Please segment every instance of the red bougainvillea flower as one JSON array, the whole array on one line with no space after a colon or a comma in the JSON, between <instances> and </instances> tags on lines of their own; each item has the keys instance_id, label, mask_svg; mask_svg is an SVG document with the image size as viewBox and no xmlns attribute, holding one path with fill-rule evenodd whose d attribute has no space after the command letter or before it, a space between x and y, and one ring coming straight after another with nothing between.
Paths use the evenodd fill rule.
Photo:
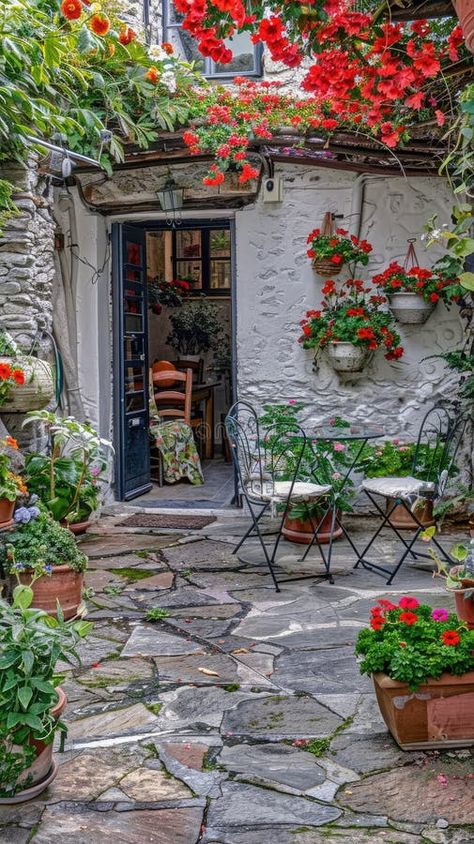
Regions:
<instances>
[{"instance_id":1,"label":"red bougainvillea flower","mask_svg":"<svg viewBox=\"0 0 474 844\"><path fill-rule=\"evenodd\" d=\"M81 0L64 0L61 4L61 11L64 17L69 20L74 20L80 18L83 8Z\"/></svg>"},{"instance_id":2,"label":"red bougainvillea flower","mask_svg":"<svg viewBox=\"0 0 474 844\"><path fill-rule=\"evenodd\" d=\"M12 371L12 376L17 385L23 385L25 382L25 375L22 369L16 369Z\"/></svg>"},{"instance_id":3,"label":"red bougainvillea flower","mask_svg":"<svg viewBox=\"0 0 474 844\"><path fill-rule=\"evenodd\" d=\"M0 363L0 380L6 380L12 377L12 371L10 365L6 363Z\"/></svg>"},{"instance_id":4,"label":"red bougainvillea flower","mask_svg":"<svg viewBox=\"0 0 474 844\"><path fill-rule=\"evenodd\" d=\"M419 606L419 602L416 598L409 596L403 596L399 602L399 608L411 610L415 609Z\"/></svg>"},{"instance_id":5,"label":"red bougainvillea flower","mask_svg":"<svg viewBox=\"0 0 474 844\"><path fill-rule=\"evenodd\" d=\"M110 21L106 14L101 13L97 13L91 17L90 22L90 28L97 36L104 37L109 32L110 28Z\"/></svg>"},{"instance_id":6,"label":"red bougainvillea flower","mask_svg":"<svg viewBox=\"0 0 474 844\"><path fill-rule=\"evenodd\" d=\"M456 630L449 630L441 633L441 638L445 646L455 646L460 642L460 637Z\"/></svg>"},{"instance_id":7,"label":"red bougainvillea flower","mask_svg":"<svg viewBox=\"0 0 474 844\"><path fill-rule=\"evenodd\" d=\"M145 75L146 79L153 84L156 84L160 76L159 72L156 66L152 65L148 70Z\"/></svg>"},{"instance_id":8,"label":"red bougainvillea flower","mask_svg":"<svg viewBox=\"0 0 474 844\"><path fill-rule=\"evenodd\" d=\"M404 623L410 626L417 622L418 618L419 617L415 614L409 611L406 612L402 613L401 613L399 617L399 620Z\"/></svg>"},{"instance_id":9,"label":"red bougainvillea flower","mask_svg":"<svg viewBox=\"0 0 474 844\"><path fill-rule=\"evenodd\" d=\"M121 44L125 46L132 42L136 37L136 33L131 27L127 26L123 26L120 31L118 39Z\"/></svg>"}]
</instances>

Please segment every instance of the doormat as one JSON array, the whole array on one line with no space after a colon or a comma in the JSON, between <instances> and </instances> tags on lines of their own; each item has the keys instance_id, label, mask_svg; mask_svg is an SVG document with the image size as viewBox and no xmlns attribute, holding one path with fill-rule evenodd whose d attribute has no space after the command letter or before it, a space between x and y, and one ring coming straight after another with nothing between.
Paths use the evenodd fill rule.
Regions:
<instances>
[{"instance_id":1,"label":"doormat","mask_svg":"<svg viewBox=\"0 0 474 844\"><path fill-rule=\"evenodd\" d=\"M128 517L116 527L121 527L172 529L199 530L216 521L216 517L212 516L191 516L152 514L135 514Z\"/></svg>"}]
</instances>

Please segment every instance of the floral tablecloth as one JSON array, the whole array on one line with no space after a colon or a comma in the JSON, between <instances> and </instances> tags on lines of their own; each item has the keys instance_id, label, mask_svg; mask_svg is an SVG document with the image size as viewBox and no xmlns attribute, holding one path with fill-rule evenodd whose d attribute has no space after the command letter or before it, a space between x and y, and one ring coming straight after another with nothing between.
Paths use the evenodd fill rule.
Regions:
<instances>
[{"instance_id":1,"label":"floral tablecloth","mask_svg":"<svg viewBox=\"0 0 474 844\"><path fill-rule=\"evenodd\" d=\"M188 478L191 483L197 485L204 483L200 462L191 427L182 420L175 420L164 422L155 417L150 424L150 436L161 453L163 462L163 480L168 483L174 483L183 478Z\"/></svg>"}]
</instances>

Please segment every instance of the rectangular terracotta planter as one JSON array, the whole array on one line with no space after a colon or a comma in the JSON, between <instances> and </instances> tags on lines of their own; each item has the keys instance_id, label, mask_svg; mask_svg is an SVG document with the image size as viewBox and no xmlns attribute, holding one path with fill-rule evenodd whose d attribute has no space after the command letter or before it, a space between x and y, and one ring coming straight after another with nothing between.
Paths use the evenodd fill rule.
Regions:
<instances>
[{"instance_id":1,"label":"rectangular terracotta planter","mask_svg":"<svg viewBox=\"0 0 474 844\"><path fill-rule=\"evenodd\" d=\"M409 690L407 684L393 680L383 673L373 674L373 680L377 699L381 713L388 728L395 740L403 750L460 748L474 746L474 671L458 676L444 674L437 680L430 680L415 692Z\"/></svg>"}]
</instances>

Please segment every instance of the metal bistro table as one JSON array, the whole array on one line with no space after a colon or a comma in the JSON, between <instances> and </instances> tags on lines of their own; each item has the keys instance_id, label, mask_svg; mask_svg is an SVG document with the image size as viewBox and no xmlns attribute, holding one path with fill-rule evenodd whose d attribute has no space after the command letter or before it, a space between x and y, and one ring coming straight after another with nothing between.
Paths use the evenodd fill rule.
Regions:
<instances>
[{"instance_id":1,"label":"metal bistro table","mask_svg":"<svg viewBox=\"0 0 474 844\"><path fill-rule=\"evenodd\" d=\"M331 563L335 529L338 525L357 557L359 553L351 538L349 533L337 514L337 498L343 494L352 473L357 467L358 462L368 441L384 436L384 429L354 424L347 428L342 428L333 426L316 428L308 434L308 440L312 446L322 443L333 443L337 442L342 444L359 443L358 447L352 451L350 463L340 481L338 492L332 495L330 503L319 522L314 525L313 537L300 561L303 563L317 540L317 533L329 513L332 513L329 544L327 554L325 554L321 545L317 543L325 566L328 579L330 583L334 582L331 572ZM316 468L315 479L318 480ZM315 461L317 456L315 449Z\"/></svg>"}]
</instances>

